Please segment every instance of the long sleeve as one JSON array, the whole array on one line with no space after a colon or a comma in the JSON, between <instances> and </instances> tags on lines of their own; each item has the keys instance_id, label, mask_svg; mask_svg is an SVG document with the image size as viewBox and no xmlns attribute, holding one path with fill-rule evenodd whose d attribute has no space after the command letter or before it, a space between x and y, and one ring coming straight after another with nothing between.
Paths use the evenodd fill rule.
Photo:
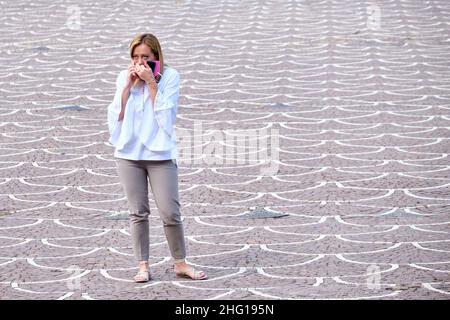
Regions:
<instances>
[{"instance_id":1,"label":"long sleeve","mask_svg":"<svg viewBox=\"0 0 450 320\"><path fill-rule=\"evenodd\" d=\"M114 147L118 143L120 135L122 128L122 121L117 121L121 110L122 97L122 93L124 86L125 88L126 83L127 69L119 73L116 80L116 90L113 101L109 104L108 109L108 127L110 135L109 141Z\"/></svg>"},{"instance_id":2,"label":"long sleeve","mask_svg":"<svg viewBox=\"0 0 450 320\"><path fill-rule=\"evenodd\" d=\"M150 112L154 112L153 113L158 125L162 130L152 130L151 126L142 125L140 132L140 140L149 150L156 151L166 151L172 149L176 144L176 139L174 127L176 120L176 116L178 108L178 103L180 87L180 77L178 72L173 69L168 69L164 71L168 73L163 82L158 85L158 91L155 100L154 109L152 106L149 95L147 97L148 107L147 104L144 110L143 119L151 119L152 115Z\"/></svg>"}]
</instances>

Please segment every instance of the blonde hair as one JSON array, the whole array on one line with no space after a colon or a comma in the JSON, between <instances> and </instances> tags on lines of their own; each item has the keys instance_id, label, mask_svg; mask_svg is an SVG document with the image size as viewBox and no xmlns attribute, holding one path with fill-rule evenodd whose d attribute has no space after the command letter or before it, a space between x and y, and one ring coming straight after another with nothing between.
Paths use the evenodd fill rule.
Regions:
<instances>
[{"instance_id":1,"label":"blonde hair","mask_svg":"<svg viewBox=\"0 0 450 320\"><path fill-rule=\"evenodd\" d=\"M146 44L150 48L151 52L155 55L156 59L160 61L160 75L155 76L156 81L159 82L160 78L164 71L164 67L165 67L163 55L160 43L156 36L152 34L148 33L139 34L134 37L129 45L129 49L130 57L133 58L133 52L136 46L143 44Z\"/></svg>"}]
</instances>

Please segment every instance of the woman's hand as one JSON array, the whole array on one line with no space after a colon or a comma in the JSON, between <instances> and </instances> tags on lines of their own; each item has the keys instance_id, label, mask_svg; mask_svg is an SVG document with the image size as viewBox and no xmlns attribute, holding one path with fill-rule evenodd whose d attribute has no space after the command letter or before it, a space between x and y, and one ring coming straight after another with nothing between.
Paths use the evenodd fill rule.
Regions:
<instances>
[{"instance_id":1,"label":"woman's hand","mask_svg":"<svg viewBox=\"0 0 450 320\"><path fill-rule=\"evenodd\" d=\"M151 69L148 65L146 61L144 61L144 65L143 66L139 65L136 65L135 68L136 72L140 79L144 80L146 83L153 84L153 86L156 86L156 81L153 73Z\"/></svg>"},{"instance_id":2,"label":"woman's hand","mask_svg":"<svg viewBox=\"0 0 450 320\"><path fill-rule=\"evenodd\" d=\"M134 61L133 63L132 61L128 67L128 71L126 87L131 88L131 87L138 78L138 76L135 69L136 65L135 67Z\"/></svg>"}]
</instances>

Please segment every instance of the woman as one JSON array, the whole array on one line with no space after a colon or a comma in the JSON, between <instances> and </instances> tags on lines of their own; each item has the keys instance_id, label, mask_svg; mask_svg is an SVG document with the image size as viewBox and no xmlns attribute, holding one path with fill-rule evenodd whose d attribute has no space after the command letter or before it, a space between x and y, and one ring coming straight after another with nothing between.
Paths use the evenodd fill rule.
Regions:
<instances>
[{"instance_id":1,"label":"woman","mask_svg":"<svg viewBox=\"0 0 450 320\"><path fill-rule=\"evenodd\" d=\"M121 71L116 80L116 93L113 101L108 107L108 124L110 135L109 141L115 148L114 155L120 182L126 195L130 211L130 223L134 252L139 264L139 271L134 278L134 282L146 282L151 279L149 268L149 222L148 217L150 213L148 195L148 182L151 187L156 204L162 220L165 234L171 254L174 260L174 270L177 276L187 277L196 280L207 279L206 273L196 270L185 262L186 253L183 224L181 217L178 190L178 176L176 135L174 127L178 105L180 77L176 70L165 65L160 44L157 38L151 34L143 34L135 37L130 44L131 62L127 70ZM160 73L154 75L147 61L160 61Z\"/></svg>"}]
</instances>

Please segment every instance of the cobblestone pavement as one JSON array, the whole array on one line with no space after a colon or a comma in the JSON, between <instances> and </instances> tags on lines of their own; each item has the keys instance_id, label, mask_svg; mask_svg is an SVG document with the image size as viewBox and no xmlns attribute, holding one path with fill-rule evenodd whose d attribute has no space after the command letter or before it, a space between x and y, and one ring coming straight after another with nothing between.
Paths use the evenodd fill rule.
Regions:
<instances>
[{"instance_id":1,"label":"cobblestone pavement","mask_svg":"<svg viewBox=\"0 0 450 320\"><path fill-rule=\"evenodd\" d=\"M449 1L390 0L371 2L350 0L296 1L103 1L15 1L1 1L0 71L0 299L444 299L450 298L450 141L450 5ZM175 278L157 209L151 197L151 268L154 281L139 285L130 281L136 271L127 218L127 202L118 180L106 119L106 107L113 98L116 75L128 65L127 44L136 33L152 32L160 38L167 63L181 72L182 86L177 122L177 137L182 140L189 136L198 138L203 149L194 151L195 161L188 161L189 145L180 142L179 178L182 213L185 219L189 262L205 270L211 279L198 282ZM245 139L250 132L276 138L238 153L220 153L226 137ZM271 149L273 173L264 172L263 153ZM264 207L266 214L289 214L283 217L259 218L251 213ZM213 150L216 162L208 163L202 156ZM245 154L259 156L240 162Z\"/></svg>"}]
</instances>

